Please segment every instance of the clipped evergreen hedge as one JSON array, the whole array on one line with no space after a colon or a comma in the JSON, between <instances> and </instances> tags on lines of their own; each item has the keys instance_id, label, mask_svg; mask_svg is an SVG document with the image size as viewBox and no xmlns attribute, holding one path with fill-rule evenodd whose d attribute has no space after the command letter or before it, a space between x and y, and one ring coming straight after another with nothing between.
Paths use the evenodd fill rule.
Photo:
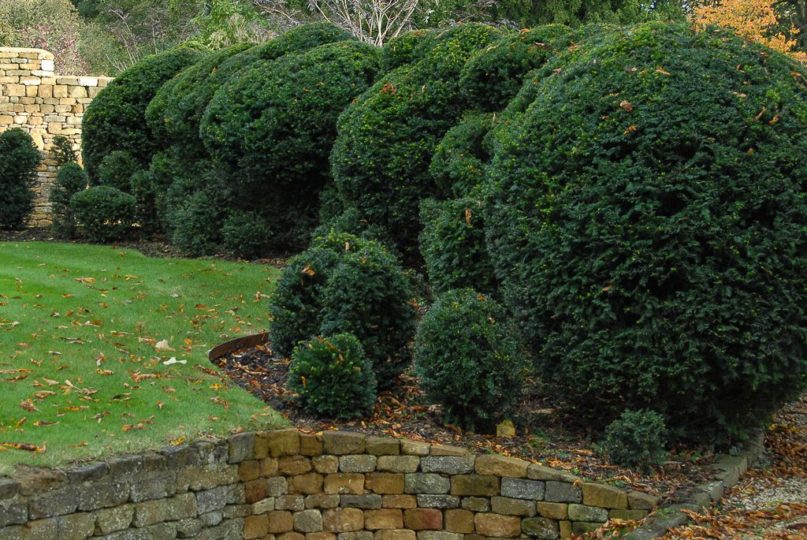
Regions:
<instances>
[{"instance_id":1,"label":"clipped evergreen hedge","mask_svg":"<svg viewBox=\"0 0 807 540\"><path fill-rule=\"evenodd\" d=\"M414 357L415 369L428 398L442 404L445 422L456 424L466 429L493 432L495 424L511 413L520 396L525 362L516 337L516 330L508 320L506 310L491 298L470 289L455 289L441 295L423 318L417 332Z\"/></svg>"},{"instance_id":2,"label":"clipped evergreen hedge","mask_svg":"<svg viewBox=\"0 0 807 540\"><path fill-rule=\"evenodd\" d=\"M497 283L485 241L484 216L484 205L479 199L463 198L440 201L429 199L423 201L421 205L421 219L423 227L420 237L420 252L424 260L430 284L433 290L438 293L457 288L469 288L488 293L496 291Z\"/></svg>"},{"instance_id":3,"label":"clipped evergreen hedge","mask_svg":"<svg viewBox=\"0 0 807 540\"><path fill-rule=\"evenodd\" d=\"M279 280L275 292L270 300L271 323L269 332L273 351L284 356L290 354L297 343L315 336L349 332L357 336L362 343L367 356L373 364L379 386L388 387L408 363L407 344L414 332L415 311L409 303L413 295L408 281L398 261L379 243L344 233L333 232L314 239L307 250L290 259Z\"/></svg>"},{"instance_id":4,"label":"clipped evergreen hedge","mask_svg":"<svg viewBox=\"0 0 807 540\"><path fill-rule=\"evenodd\" d=\"M488 134L496 125L495 115L482 113L467 114L457 125L448 130L434 151L429 170L442 196L448 198L478 195L484 183L487 165L491 157L486 138Z\"/></svg>"},{"instance_id":5,"label":"clipped evergreen hedge","mask_svg":"<svg viewBox=\"0 0 807 540\"><path fill-rule=\"evenodd\" d=\"M470 106L491 112L503 110L521 87L525 76L533 70L542 66L553 56L571 46L576 35L569 27L554 24L541 26L509 35L473 55L462 69L459 83L464 95Z\"/></svg>"},{"instance_id":6,"label":"clipped evergreen hedge","mask_svg":"<svg viewBox=\"0 0 807 540\"><path fill-rule=\"evenodd\" d=\"M73 214L85 237L93 242L104 243L121 239L130 229L135 218L136 206L136 200L132 195L110 186L101 185L92 187L74 194L70 200L70 206Z\"/></svg>"},{"instance_id":7,"label":"clipped evergreen hedge","mask_svg":"<svg viewBox=\"0 0 807 540\"><path fill-rule=\"evenodd\" d=\"M42 158L30 135L21 129L13 128L0 133L0 229L12 229L21 228L33 209L34 193L32 188L36 179L36 169Z\"/></svg>"},{"instance_id":8,"label":"clipped evergreen hedge","mask_svg":"<svg viewBox=\"0 0 807 540\"><path fill-rule=\"evenodd\" d=\"M364 416L371 412L376 398L376 380L371 363L366 357L361 343L357 337L347 332L327 337L316 337L298 344L294 349L288 377L288 387L299 395L299 399L303 409L318 416L347 419Z\"/></svg>"},{"instance_id":9,"label":"clipped evergreen hedge","mask_svg":"<svg viewBox=\"0 0 807 540\"><path fill-rule=\"evenodd\" d=\"M56 180L51 190L49 198L52 210L52 227L55 234L62 238L71 238L75 235L76 221L70 202L73 195L87 188L89 183L89 179L83 169L76 162L66 162L58 170Z\"/></svg>"},{"instance_id":10,"label":"clipped evergreen hedge","mask_svg":"<svg viewBox=\"0 0 807 540\"><path fill-rule=\"evenodd\" d=\"M179 48L148 57L125 71L100 92L88 106L82 121L82 154L85 168L91 179L96 179L101 160L113 150L126 150L143 168L147 167L153 154L162 146L162 142L154 138L145 119L145 110L162 85L202 56L201 52L188 48Z\"/></svg>"},{"instance_id":11,"label":"clipped evergreen hedge","mask_svg":"<svg viewBox=\"0 0 807 540\"><path fill-rule=\"evenodd\" d=\"M237 78L221 87L214 96L203 117L201 135L211 155L237 173L231 177L230 186L236 201L247 205L247 209L265 214L277 240L290 231L301 231L285 242L285 246L297 246L306 241L316 219L319 193L330 180L328 158L336 133L336 118L352 99L371 85L379 69L379 50L352 40L320 46L303 53L289 54L274 61L259 61Z\"/></svg>"},{"instance_id":12,"label":"clipped evergreen hedge","mask_svg":"<svg viewBox=\"0 0 807 540\"><path fill-rule=\"evenodd\" d=\"M346 204L357 209L362 219L384 228L400 250L408 257L416 253L419 228L419 204L421 199L435 195L437 190L428 169L435 147L463 113L458 79L466 60L476 51L494 42L501 35L494 28L476 24L468 24L449 29L434 37L434 44L418 63L404 65L385 76L346 109L339 120L337 137L331 158L335 182Z\"/></svg>"},{"instance_id":13,"label":"clipped evergreen hedge","mask_svg":"<svg viewBox=\"0 0 807 540\"><path fill-rule=\"evenodd\" d=\"M584 416L607 424L625 409L652 409L663 414L673 437L725 442L763 424L772 410L804 390L807 375L807 294L804 283L807 260L807 200L804 195L807 161L807 70L786 57L714 29L697 34L687 27L650 23L606 34L595 45L567 51L537 74L533 100L499 136L489 178L488 244L510 308L517 317L546 380Z\"/></svg>"}]
</instances>

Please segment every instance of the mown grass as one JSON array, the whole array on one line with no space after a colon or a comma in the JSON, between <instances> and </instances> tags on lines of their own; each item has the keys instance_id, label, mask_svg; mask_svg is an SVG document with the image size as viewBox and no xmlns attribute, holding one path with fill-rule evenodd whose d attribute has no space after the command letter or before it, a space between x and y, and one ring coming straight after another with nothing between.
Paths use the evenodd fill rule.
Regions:
<instances>
[{"instance_id":1,"label":"mown grass","mask_svg":"<svg viewBox=\"0 0 807 540\"><path fill-rule=\"evenodd\" d=\"M219 374L207 360L206 351L221 341L264 330L268 323L265 295L273 290L279 271L269 266L213 260L157 259L126 249L72 244L9 242L0 245L0 474L8 473L15 464L53 465L110 454L158 447L208 435L222 435L240 428L274 427L286 423L278 414ZM28 450L17 448L17 443L31 446Z\"/></svg>"}]
</instances>

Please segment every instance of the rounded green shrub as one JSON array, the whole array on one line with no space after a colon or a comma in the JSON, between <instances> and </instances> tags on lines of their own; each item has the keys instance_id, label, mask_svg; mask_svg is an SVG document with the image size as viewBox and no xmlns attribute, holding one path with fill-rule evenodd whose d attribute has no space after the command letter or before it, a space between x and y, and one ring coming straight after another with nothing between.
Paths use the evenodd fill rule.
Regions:
<instances>
[{"instance_id":1,"label":"rounded green shrub","mask_svg":"<svg viewBox=\"0 0 807 540\"><path fill-rule=\"evenodd\" d=\"M647 471L664 460L666 456L667 432L663 416L651 410L642 410L636 411L626 410L606 428L605 435L598 448L612 463L623 466L637 468Z\"/></svg>"},{"instance_id":2,"label":"rounded green shrub","mask_svg":"<svg viewBox=\"0 0 807 540\"><path fill-rule=\"evenodd\" d=\"M507 36L472 56L464 66L459 81L463 94L469 105L485 111L495 112L503 110L520 89L524 78L531 71L542 66L553 56L570 46L575 35L570 28L562 25L547 25L537 27Z\"/></svg>"},{"instance_id":3,"label":"rounded green shrub","mask_svg":"<svg viewBox=\"0 0 807 540\"><path fill-rule=\"evenodd\" d=\"M465 197L477 194L484 183L486 168L491 156L486 143L486 138L490 130L494 128L496 120L494 114L470 114L465 116L461 122L447 131L445 135L435 149L430 166L430 172L442 196L447 197Z\"/></svg>"},{"instance_id":4,"label":"rounded green shrub","mask_svg":"<svg viewBox=\"0 0 807 540\"><path fill-rule=\"evenodd\" d=\"M222 240L224 248L234 256L245 259L256 259L264 253L271 232L265 223L263 217L253 213L248 212L234 214L226 219L222 227Z\"/></svg>"},{"instance_id":5,"label":"rounded green shrub","mask_svg":"<svg viewBox=\"0 0 807 540\"><path fill-rule=\"evenodd\" d=\"M807 200L804 195L807 162L807 70L786 57L714 29L697 34L686 27L650 23L610 33L593 46L569 51L538 74L534 101L496 139L496 151L487 179L490 202L486 219L488 245L510 309L516 315L546 381L582 415L607 424L626 409L652 408L664 416L672 436L726 443L761 425L777 407L803 390L807 381L807 291L803 283L807 262Z\"/></svg>"},{"instance_id":6,"label":"rounded green shrub","mask_svg":"<svg viewBox=\"0 0 807 540\"><path fill-rule=\"evenodd\" d=\"M71 238L75 235L76 221L70 203L72 196L88 187L89 180L83 169L76 162L68 162L59 167L56 179L50 193L50 198L52 213L52 227L55 234L62 238Z\"/></svg>"},{"instance_id":7,"label":"rounded green shrub","mask_svg":"<svg viewBox=\"0 0 807 540\"><path fill-rule=\"evenodd\" d=\"M408 257L416 253L419 228L419 200L436 194L437 189L428 169L435 147L464 111L458 79L465 61L476 51L492 43L500 35L496 29L482 25L462 25L438 34L432 47L419 62L402 66L384 77L345 110L339 120L337 137L331 157L334 179L345 204L357 208L362 218L385 229L398 248Z\"/></svg>"},{"instance_id":8,"label":"rounded green shrub","mask_svg":"<svg viewBox=\"0 0 807 540\"><path fill-rule=\"evenodd\" d=\"M77 223L80 227L85 237L93 242L104 243L120 239L130 230L135 217L136 202L135 197L110 186L95 186L74 194L70 200L70 206Z\"/></svg>"},{"instance_id":9,"label":"rounded green shrub","mask_svg":"<svg viewBox=\"0 0 807 540\"><path fill-rule=\"evenodd\" d=\"M106 185L128 193L132 192L132 184L131 179L134 174L141 170L141 166L132 156L129 152L122 150L115 150L104 156L98 168L98 175L96 185Z\"/></svg>"},{"instance_id":10,"label":"rounded green shrub","mask_svg":"<svg viewBox=\"0 0 807 540\"><path fill-rule=\"evenodd\" d=\"M368 357L372 363L380 386L389 386L407 363L406 346L414 331L415 310L408 303L412 296L409 283L398 261L379 243L344 233L331 232L325 236L315 238L308 250L290 259L280 278L270 302L271 322L269 332L273 351L284 356L290 354L295 344L315 336L347 332L355 334L361 341Z\"/></svg>"},{"instance_id":11,"label":"rounded green shrub","mask_svg":"<svg viewBox=\"0 0 807 540\"><path fill-rule=\"evenodd\" d=\"M73 147L73 143L68 138L63 135L55 135L52 141L52 146L51 150L55 161L57 169L66 164L76 162L79 160L76 152Z\"/></svg>"},{"instance_id":12,"label":"rounded green shrub","mask_svg":"<svg viewBox=\"0 0 807 540\"><path fill-rule=\"evenodd\" d=\"M247 210L265 213L268 226L279 233L299 229L298 238L290 238L286 247L299 245L307 239L315 222L319 193L330 180L328 158L336 133L336 120L343 108L372 83L378 70L379 51L371 46L352 41L322 45L303 53L290 54L273 61L258 61L247 71L217 91L206 110L201 127L201 134L207 148L215 159L238 173L231 178L230 187L236 200ZM271 239L278 240L283 236L272 234Z\"/></svg>"},{"instance_id":13,"label":"rounded green shrub","mask_svg":"<svg viewBox=\"0 0 807 540\"><path fill-rule=\"evenodd\" d=\"M13 128L0 133L0 229L13 229L22 227L33 208L34 194L32 189L36 178L36 169L42 158L29 134L18 128Z\"/></svg>"},{"instance_id":14,"label":"rounded green shrub","mask_svg":"<svg viewBox=\"0 0 807 540\"><path fill-rule=\"evenodd\" d=\"M431 29L418 29L406 32L386 42L383 47L382 52L382 68L384 72L388 72L404 65L414 63L422 59L434 44L438 31Z\"/></svg>"},{"instance_id":15,"label":"rounded green shrub","mask_svg":"<svg viewBox=\"0 0 807 540\"><path fill-rule=\"evenodd\" d=\"M216 197L206 190L202 190L191 193L186 200L172 208L170 218L172 224L171 231L171 242L185 254L191 256L201 256L214 254L219 251L222 241L221 231L210 225L223 222L224 213L217 201Z\"/></svg>"},{"instance_id":16,"label":"rounded green shrub","mask_svg":"<svg viewBox=\"0 0 807 540\"><path fill-rule=\"evenodd\" d=\"M497 288L493 266L486 248L483 212L484 206L480 200L469 198L440 201L430 199L424 200L421 205L421 217L423 228L420 237L420 251L425 263L430 285L435 292L443 292L451 289L470 288L484 292L494 292Z\"/></svg>"},{"instance_id":17,"label":"rounded green shrub","mask_svg":"<svg viewBox=\"0 0 807 540\"><path fill-rule=\"evenodd\" d=\"M326 335L339 332L349 332L355 334L360 340L376 374L379 387L384 388L390 387L411 361L408 345L414 334L416 313L410 302L413 296L410 284L398 260L379 243L368 241L364 247L355 252L349 251L343 252L340 262L332 271L322 291L322 320L320 332Z\"/></svg>"},{"instance_id":18,"label":"rounded green shrub","mask_svg":"<svg viewBox=\"0 0 807 540\"><path fill-rule=\"evenodd\" d=\"M428 398L442 405L445 421L467 429L490 432L498 422L511 413L519 397L525 362L516 337L516 328L508 322L506 310L491 298L469 289L455 289L442 294L426 314L417 330L414 355L415 371Z\"/></svg>"},{"instance_id":19,"label":"rounded green shrub","mask_svg":"<svg viewBox=\"0 0 807 540\"><path fill-rule=\"evenodd\" d=\"M299 343L294 349L288 377L288 387L299 395L300 403L305 410L319 416L347 419L365 416L371 412L376 398L376 381L371 364L365 355L360 340L348 332L326 337L318 337Z\"/></svg>"},{"instance_id":20,"label":"rounded green shrub","mask_svg":"<svg viewBox=\"0 0 807 540\"><path fill-rule=\"evenodd\" d=\"M154 152L163 144L154 138L145 119L146 108L162 85L180 71L200 58L200 52L187 48L180 48L149 57L123 72L94 98L87 108L82 121L82 154L85 167L91 179L95 179L103 157L115 150L127 150L142 167L147 167Z\"/></svg>"}]
</instances>

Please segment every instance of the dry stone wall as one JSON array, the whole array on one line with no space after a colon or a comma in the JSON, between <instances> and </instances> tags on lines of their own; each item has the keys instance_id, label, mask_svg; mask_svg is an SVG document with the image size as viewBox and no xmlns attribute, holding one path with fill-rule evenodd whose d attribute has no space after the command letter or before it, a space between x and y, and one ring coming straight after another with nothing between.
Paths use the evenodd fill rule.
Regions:
<instances>
[{"instance_id":1,"label":"dry stone wall","mask_svg":"<svg viewBox=\"0 0 807 540\"><path fill-rule=\"evenodd\" d=\"M22 470L13 478L0 478L0 540L105 538L111 540L165 538L303 540L483 540L489 538L522 538L557 539L597 528L610 518L640 519L658 503L653 497L583 480L565 472L498 455L472 455L464 449L343 432L310 435L291 430L239 434L220 442L204 442L137 455L120 457L61 470Z\"/></svg>"},{"instance_id":2,"label":"dry stone wall","mask_svg":"<svg viewBox=\"0 0 807 540\"><path fill-rule=\"evenodd\" d=\"M107 77L62 76L55 74L54 57L50 52L39 49L13 48L0 48L0 132L15 127L21 128L30 133L39 150L43 152L44 161L38 170L38 180L35 186L35 207L28 224L32 226L44 226L50 223L50 206L48 199L56 174L55 162L51 151L53 139L56 135L63 135L71 141L74 149L78 150L81 137L81 122L84 111L93 98L111 79Z\"/></svg>"}]
</instances>

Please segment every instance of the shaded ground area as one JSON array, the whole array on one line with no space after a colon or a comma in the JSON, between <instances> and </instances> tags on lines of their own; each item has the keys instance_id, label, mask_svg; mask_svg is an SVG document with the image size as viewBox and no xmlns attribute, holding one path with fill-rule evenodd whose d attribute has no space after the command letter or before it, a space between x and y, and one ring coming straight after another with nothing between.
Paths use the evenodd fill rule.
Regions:
<instances>
[{"instance_id":1,"label":"shaded ground area","mask_svg":"<svg viewBox=\"0 0 807 540\"><path fill-rule=\"evenodd\" d=\"M537 381L527 381L526 386L535 389L535 393L524 397L513 419L518 428L515 436L509 437L464 433L458 428L440 424L440 407L428 404L414 377L405 374L393 390L383 393L378 397L372 417L355 421L331 421L310 416L297 407L294 394L285 388L289 359L275 357L265 345L255 349L239 351L218 360L218 364L239 384L289 418L296 427L311 432L340 429L470 447L483 452L488 451L515 456L623 487L628 487L662 497L664 502L676 500L676 495L711 477L710 471L705 467L713 458L711 454L675 453L659 470L647 475L609 464L594 453L590 436L546 399Z\"/></svg>"},{"instance_id":2,"label":"shaded ground area","mask_svg":"<svg viewBox=\"0 0 807 540\"><path fill-rule=\"evenodd\" d=\"M693 523L687 526L674 529L666 536L666 540L695 538L718 539L781 539L794 540L807 538L807 394L799 400L789 405L777 415L767 431L765 441L765 459L749 471L739 484L730 490L715 508L703 514L692 513Z\"/></svg>"}]
</instances>

